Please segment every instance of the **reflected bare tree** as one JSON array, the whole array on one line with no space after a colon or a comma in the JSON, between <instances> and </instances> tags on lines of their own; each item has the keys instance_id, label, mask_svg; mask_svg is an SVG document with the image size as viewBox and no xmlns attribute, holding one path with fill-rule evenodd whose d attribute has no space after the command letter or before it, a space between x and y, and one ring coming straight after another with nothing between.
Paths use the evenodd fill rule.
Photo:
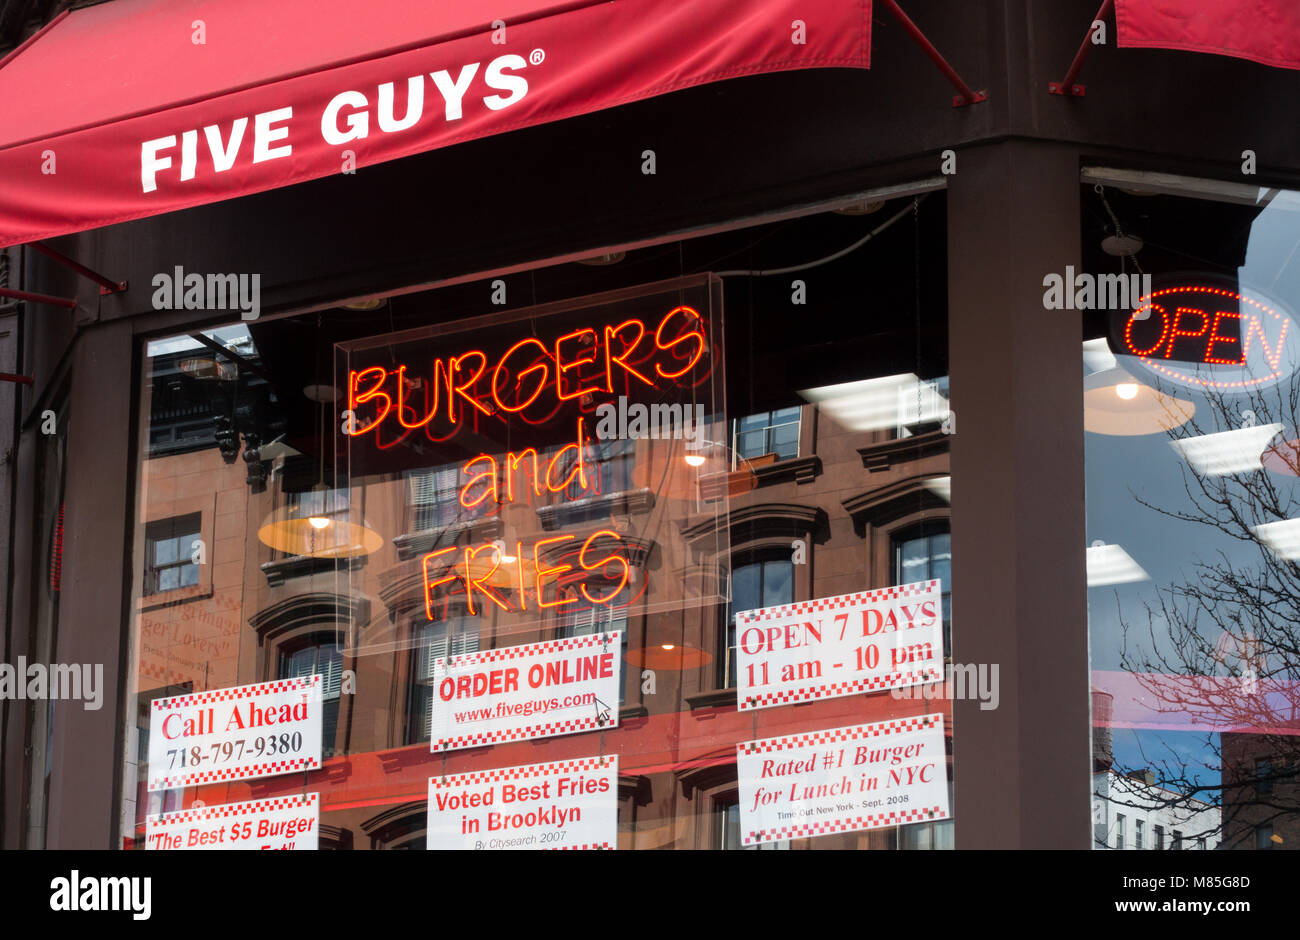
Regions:
<instances>
[{"instance_id":1,"label":"reflected bare tree","mask_svg":"<svg viewBox=\"0 0 1300 940\"><path fill-rule=\"evenodd\" d=\"M1165 741L1160 754L1142 754L1146 767L1155 772L1160 806L1191 814L1205 811L1205 803L1222 809L1217 834L1227 847L1254 847L1248 836L1258 827L1300 817L1300 676L1300 564L1300 534L1290 552L1274 538L1272 548L1255 533L1262 524L1300 518L1300 441L1292 440L1300 423L1300 385L1286 383L1246 394L1210 393L1190 420L1167 431L1171 443L1188 442L1208 434L1255 427L1281 425L1264 452L1266 469L1218 474L1193 460L1181 462L1185 500L1172 507L1168 498L1132 493L1137 503L1168 518L1207 528L1245 545L1246 551L1190 560L1173 582L1156 586L1155 597L1145 604L1145 623L1133 623L1120 611L1123 638L1121 664L1147 694L1147 707L1192 721L1204 734L1202 752L1217 756L1208 765L1192 761Z\"/></svg>"}]
</instances>

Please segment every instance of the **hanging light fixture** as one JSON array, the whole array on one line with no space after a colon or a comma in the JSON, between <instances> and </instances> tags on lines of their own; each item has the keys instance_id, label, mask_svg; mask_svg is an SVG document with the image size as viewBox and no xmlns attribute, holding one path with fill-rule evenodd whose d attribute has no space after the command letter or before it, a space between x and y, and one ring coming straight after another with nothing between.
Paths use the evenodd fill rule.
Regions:
<instances>
[{"instance_id":1,"label":"hanging light fixture","mask_svg":"<svg viewBox=\"0 0 1300 940\"><path fill-rule=\"evenodd\" d=\"M1166 395L1139 381L1122 368L1114 367L1088 376L1084 383L1085 429L1090 432L1118 436L1136 436L1167 432L1190 421L1195 413L1195 404L1191 401Z\"/></svg>"}]
</instances>

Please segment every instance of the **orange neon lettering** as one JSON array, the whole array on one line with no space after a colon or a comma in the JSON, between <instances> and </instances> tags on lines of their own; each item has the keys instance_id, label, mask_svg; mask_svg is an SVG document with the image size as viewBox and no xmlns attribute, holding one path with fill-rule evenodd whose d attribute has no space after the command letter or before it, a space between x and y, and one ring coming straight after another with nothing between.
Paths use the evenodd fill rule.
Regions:
<instances>
[{"instance_id":1,"label":"orange neon lettering","mask_svg":"<svg viewBox=\"0 0 1300 940\"><path fill-rule=\"evenodd\" d=\"M467 401L484 415L491 415L492 411L475 397L466 393L466 389L476 384L486 370L487 364L487 357L485 353L479 350L471 350L463 354L452 358L449 363L448 369L450 382L452 376L459 374L461 362L477 356L478 366L470 379L460 384L452 384L452 390ZM452 423L456 421L453 404L449 396L449 406L448 415Z\"/></svg>"},{"instance_id":2,"label":"orange neon lettering","mask_svg":"<svg viewBox=\"0 0 1300 940\"><path fill-rule=\"evenodd\" d=\"M1205 363L1226 364L1241 364L1244 360L1244 349L1242 359L1233 360L1218 358L1213 355L1215 345L1222 343L1237 343L1240 347L1241 341L1239 337L1222 335L1219 331L1220 320L1227 318L1243 319L1240 313L1227 311L1217 311L1213 319L1209 337L1207 341L1204 359Z\"/></svg>"},{"instance_id":3,"label":"orange neon lettering","mask_svg":"<svg viewBox=\"0 0 1300 940\"><path fill-rule=\"evenodd\" d=\"M541 560L542 546L576 539L576 535L569 534L540 540L534 544L535 582L538 604L542 608L558 607L578 601L576 597L550 602L546 601L544 594L544 580L550 575L559 575L573 569L572 565L565 563L555 567L544 567Z\"/></svg>"},{"instance_id":4,"label":"orange neon lettering","mask_svg":"<svg viewBox=\"0 0 1300 940\"><path fill-rule=\"evenodd\" d=\"M585 469L584 455L586 451L583 430L583 418L579 417L577 423L577 434L576 443L567 445L559 450L549 462L546 473L546 484L548 489L555 494L563 492L574 482L575 476L584 492L589 488L589 484ZM552 482L552 476L556 467L561 465L563 456L571 449L575 450L577 454L577 459L574 466L560 483L556 484Z\"/></svg>"},{"instance_id":5,"label":"orange neon lettering","mask_svg":"<svg viewBox=\"0 0 1300 940\"><path fill-rule=\"evenodd\" d=\"M491 387L492 396L496 405L504 412L515 413L525 410L540 396L548 381L549 368L546 363L551 353L539 339L528 337L514 344L504 353L494 369ZM517 376L515 382L517 391L526 376L540 369L542 374L533 393L523 402L513 407L507 406L500 397L501 376L503 372L509 377L506 362L515 351L528 344L535 345L540 351L543 358L524 369Z\"/></svg>"},{"instance_id":6,"label":"orange neon lettering","mask_svg":"<svg viewBox=\"0 0 1300 940\"><path fill-rule=\"evenodd\" d=\"M602 571L609 563L618 563L623 570L619 583L607 596L597 599L588 592L586 582L580 584L580 589L585 599L591 604L609 604L626 586L630 573L630 566L628 561L623 555L615 553L590 564L585 560L585 554L592 542L600 536L609 536L621 542L621 538L616 532L609 530L600 530L589 536L583 544L578 555L579 564L584 569L590 571Z\"/></svg>"},{"instance_id":7,"label":"orange neon lettering","mask_svg":"<svg viewBox=\"0 0 1300 940\"><path fill-rule=\"evenodd\" d=\"M571 370L596 361L598 354L596 332L590 328L582 328L556 339L555 344L556 378L556 388L557 398L562 401L578 398L590 391L610 391L610 389L599 384L578 388L571 393L566 394L564 388L564 373ZM561 346L566 342L583 336L590 336L590 358L578 358L566 363L563 358Z\"/></svg>"},{"instance_id":8,"label":"orange neon lettering","mask_svg":"<svg viewBox=\"0 0 1300 940\"><path fill-rule=\"evenodd\" d=\"M658 375L667 379L677 379L692 370L702 357L707 347L705 336L699 328L701 320L699 313L693 308L683 305L675 308L667 313L658 325L655 335L655 345L662 351L673 352L680 344L694 340L696 347L688 363L677 372L667 372L657 362L655 367ZM694 318L696 328L679 335L666 343L663 338L666 325L679 312Z\"/></svg>"},{"instance_id":9,"label":"orange neon lettering","mask_svg":"<svg viewBox=\"0 0 1300 940\"><path fill-rule=\"evenodd\" d=\"M489 585L484 584L496 571L500 564L499 557L495 545L490 543L476 547L465 547L464 556L466 579L466 592L468 612L472 615L477 615L473 603L473 590L476 586L486 597L504 611L510 611L509 606L499 597L494 593ZM492 568L479 579L472 576L472 562L479 552L488 550L493 552Z\"/></svg>"},{"instance_id":10,"label":"orange neon lettering","mask_svg":"<svg viewBox=\"0 0 1300 940\"><path fill-rule=\"evenodd\" d=\"M522 553L522 541L517 541L515 557L517 567L519 590L519 597L522 611L527 611L527 595L525 587L523 554Z\"/></svg>"},{"instance_id":11,"label":"orange neon lettering","mask_svg":"<svg viewBox=\"0 0 1300 940\"><path fill-rule=\"evenodd\" d=\"M424 555L422 559L422 566L425 598L426 616L429 621L435 621L434 613L433 590L440 585L457 580L457 576L453 573L430 582L430 562L437 557L457 550L455 546L450 546Z\"/></svg>"},{"instance_id":12,"label":"orange neon lettering","mask_svg":"<svg viewBox=\"0 0 1300 940\"><path fill-rule=\"evenodd\" d=\"M472 476L461 489L458 500L465 509L473 509L480 505L491 495L493 502L499 502L498 494L497 465L495 458L487 454L481 454L468 462L463 468L462 472ZM479 496L473 499L468 499L471 488L485 477L490 481ZM482 460L488 462L488 468L482 471L471 474L471 468Z\"/></svg>"},{"instance_id":13,"label":"orange neon lettering","mask_svg":"<svg viewBox=\"0 0 1300 940\"><path fill-rule=\"evenodd\" d=\"M359 427L354 424L351 436L358 436L373 430L384 420L393 405L390 396L382 390L389 374L383 367L375 366L364 369L359 372L350 372L348 408L355 416L357 406L378 398L384 399L382 409L372 422L364 427ZM358 386L365 376L374 373L378 374L378 381L364 392L358 393Z\"/></svg>"},{"instance_id":14,"label":"orange neon lettering","mask_svg":"<svg viewBox=\"0 0 1300 940\"><path fill-rule=\"evenodd\" d=\"M513 485L514 479L514 473L523 463L526 458L531 458L532 469L531 474L532 488L537 496L543 495L542 482L539 476L539 455L535 448L530 447L519 453L508 452L505 461L506 485L506 502L513 502L515 498Z\"/></svg>"},{"instance_id":15,"label":"orange neon lettering","mask_svg":"<svg viewBox=\"0 0 1300 940\"><path fill-rule=\"evenodd\" d=\"M439 393L437 378L443 364L441 359L435 361L434 377L431 384L432 388L433 402L426 416L420 421L413 423L408 423L405 418L405 411L407 407L405 400L405 392L407 381L405 377L406 365L400 365L397 370L397 394L396 407L398 420L401 426L408 429L417 429L429 423L434 417L438 407ZM425 391L425 402L428 407L429 391Z\"/></svg>"},{"instance_id":16,"label":"orange neon lettering","mask_svg":"<svg viewBox=\"0 0 1300 940\"><path fill-rule=\"evenodd\" d=\"M1178 307L1173 319L1174 325L1171 331L1165 356L1166 360L1173 357L1174 346L1180 337L1186 337L1191 338L1204 336L1208 330L1210 325L1209 318L1203 310L1187 307ZM1186 331L1181 329L1182 320L1185 314L1191 314L1199 317L1201 322L1199 331Z\"/></svg>"},{"instance_id":17,"label":"orange neon lettering","mask_svg":"<svg viewBox=\"0 0 1300 940\"><path fill-rule=\"evenodd\" d=\"M644 325L639 319L630 319L614 327L608 326L604 327L607 382L612 391L612 364L616 363L628 373L652 388L656 385L652 380L628 364L626 360L632 355L647 333ZM632 343L626 344L621 356L614 356L611 340L615 337L621 338L621 332L627 327L635 327L637 331L636 338Z\"/></svg>"}]
</instances>

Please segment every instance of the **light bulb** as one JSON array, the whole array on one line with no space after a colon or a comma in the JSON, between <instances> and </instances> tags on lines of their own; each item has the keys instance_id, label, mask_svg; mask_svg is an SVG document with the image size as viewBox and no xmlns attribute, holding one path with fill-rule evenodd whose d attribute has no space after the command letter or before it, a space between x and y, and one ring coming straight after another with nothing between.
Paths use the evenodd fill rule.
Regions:
<instances>
[{"instance_id":1,"label":"light bulb","mask_svg":"<svg viewBox=\"0 0 1300 940\"><path fill-rule=\"evenodd\" d=\"M705 458L703 454L693 453L687 453L684 458L685 462L692 467L701 467L705 462Z\"/></svg>"},{"instance_id":2,"label":"light bulb","mask_svg":"<svg viewBox=\"0 0 1300 940\"><path fill-rule=\"evenodd\" d=\"M330 523L330 519L318 516L311 516L307 520L312 527L319 530L328 527Z\"/></svg>"},{"instance_id":3,"label":"light bulb","mask_svg":"<svg viewBox=\"0 0 1300 940\"><path fill-rule=\"evenodd\" d=\"M1136 397L1140 387L1135 383L1120 383L1115 386L1115 391L1119 398L1126 400L1130 400Z\"/></svg>"},{"instance_id":4,"label":"light bulb","mask_svg":"<svg viewBox=\"0 0 1300 940\"><path fill-rule=\"evenodd\" d=\"M663 644L662 647L665 651L672 651L676 646L672 644Z\"/></svg>"}]
</instances>

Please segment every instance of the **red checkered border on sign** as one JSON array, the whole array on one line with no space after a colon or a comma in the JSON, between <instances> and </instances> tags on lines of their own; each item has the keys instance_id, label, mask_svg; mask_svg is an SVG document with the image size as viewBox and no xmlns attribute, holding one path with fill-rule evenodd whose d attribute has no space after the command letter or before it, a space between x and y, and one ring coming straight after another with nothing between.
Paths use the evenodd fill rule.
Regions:
<instances>
[{"instance_id":1,"label":"red checkered border on sign","mask_svg":"<svg viewBox=\"0 0 1300 940\"><path fill-rule=\"evenodd\" d=\"M524 726L515 728L435 739L431 745L431 750L435 752L468 748L501 742L528 740L532 738L568 734L600 728L611 729L617 725L617 718L612 718L600 724L595 717L589 717L561 722Z\"/></svg>"},{"instance_id":2,"label":"red checkered border on sign","mask_svg":"<svg viewBox=\"0 0 1300 940\"><path fill-rule=\"evenodd\" d=\"M737 614L737 625L744 625L796 615L831 611L854 606L921 595L940 588L938 579L916 583L833 597L819 599L752 611L745 611Z\"/></svg>"},{"instance_id":3,"label":"red checkered border on sign","mask_svg":"<svg viewBox=\"0 0 1300 940\"><path fill-rule=\"evenodd\" d=\"M316 674L311 676L298 677L251 685L213 690L165 699L155 699L151 706L156 710L166 710L233 700L255 696L301 691L306 690L321 683L323 676Z\"/></svg>"},{"instance_id":4,"label":"red checkered border on sign","mask_svg":"<svg viewBox=\"0 0 1300 940\"><path fill-rule=\"evenodd\" d=\"M312 793L304 796L281 797L240 804L221 804L190 809L176 812L150 816L149 821L155 825L166 826L191 822L205 821L233 816L248 816L272 811L312 807L319 798L319 794Z\"/></svg>"},{"instance_id":5,"label":"red checkered border on sign","mask_svg":"<svg viewBox=\"0 0 1300 940\"><path fill-rule=\"evenodd\" d=\"M853 817L837 820L820 821L749 832L743 841L746 845L767 841L778 841L787 839L823 835L839 832L874 829L909 823L935 821L947 818L948 814L939 807L930 807Z\"/></svg>"},{"instance_id":6,"label":"red checkered border on sign","mask_svg":"<svg viewBox=\"0 0 1300 940\"><path fill-rule=\"evenodd\" d=\"M304 771L321 768L321 761L313 756L286 761L278 761L239 767L216 769L181 775L177 777L163 777L150 782L149 791L153 791L223 781L231 781L263 776L273 776L300 770Z\"/></svg>"},{"instance_id":7,"label":"red checkered border on sign","mask_svg":"<svg viewBox=\"0 0 1300 940\"><path fill-rule=\"evenodd\" d=\"M936 726L942 731L943 717L939 712L871 724L845 727L796 735L738 743L736 747L739 755L796 749L830 743L836 743L928 729Z\"/></svg>"},{"instance_id":8,"label":"red checkered border on sign","mask_svg":"<svg viewBox=\"0 0 1300 940\"><path fill-rule=\"evenodd\" d=\"M572 649L581 649L593 646L608 646L618 649L621 639L621 631L611 631L605 633L576 636L547 641L535 644L500 648L456 655L449 658L440 658L435 662L446 661L449 668L473 667L481 664L502 661L517 658L535 656Z\"/></svg>"},{"instance_id":9,"label":"red checkered border on sign","mask_svg":"<svg viewBox=\"0 0 1300 940\"><path fill-rule=\"evenodd\" d=\"M523 778L530 778L604 769L616 766L616 757L596 757L551 763L502 768L492 770L429 778L430 782L435 788L467 786Z\"/></svg>"},{"instance_id":10,"label":"red checkered border on sign","mask_svg":"<svg viewBox=\"0 0 1300 940\"><path fill-rule=\"evenodd\" d=\"M887 675L819 685L805 688L787 689L778 691L746 696L739 701L738 710L750 710L767 706L785 704L820 698L840 697L866 691L902 687L921 682L941 681L944 673L936 667L928 667L920 672L894 673Z\"/></svg>"},{"instance_id":11,"label":"red checkered border on sign","mask_svg":"<svg viewBox=\"0 0 1300 940\"><path fill-rule=\"evenodd\" d=\"M567 851L597 850L612 850L616 847L608 842L566 846L551 846L553 850Z\"/></svg>"}]
</instances>

